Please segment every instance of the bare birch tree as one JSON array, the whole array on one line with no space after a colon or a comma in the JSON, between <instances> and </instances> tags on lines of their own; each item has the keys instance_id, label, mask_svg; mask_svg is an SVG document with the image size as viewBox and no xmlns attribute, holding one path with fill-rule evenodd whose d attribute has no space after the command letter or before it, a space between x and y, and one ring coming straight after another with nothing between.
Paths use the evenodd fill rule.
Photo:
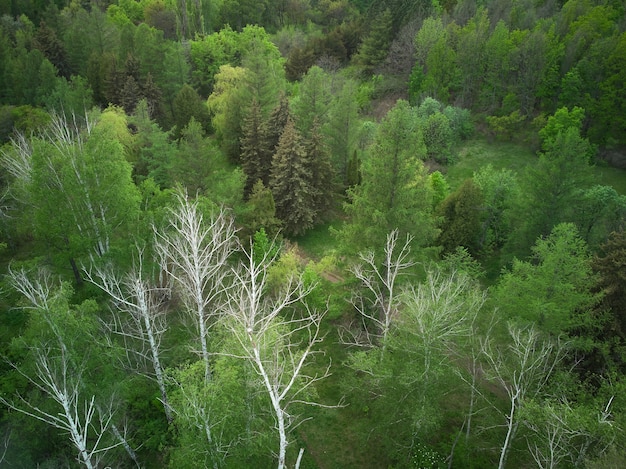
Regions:
<instances>
[{"instance_id":1,"label":"bare birch tree","mask_svg":"<svg viewBox=\"0 0 626 469\"><path fill-rule=\"evenodd\" d=\"M313 389L315 383L329 375L330 364L322 375L308 375L305 370L306 363L315 352L314 347L322 340L319 334L320 324L323 314L309 309L303 301L312 289L306 286L301 276L292 276L284 287L274 296L270 296L266 290L268 268L272 260L267 254L256 263L254 253L243 250L244 262L234 270L234 286L228 290L225 323L236 339L241 348L240 356L249 362L262 381L262 387L269 398L279 438L278 469L286 468L286 454L289 442L288 434L303 421L290 413L290 407L296 404L322 405L309 400L307 396ZM289 309L297 304L300 308L297 313Z\"/></svg>"},{"instance_id":2,"label":"bare birch tree","mask_svg":"<svg viewBox=\"0 0 626 469\"><path fill-rule=\"evenodd\" d=\"M413 238L408 234L402 246L398 245L399 233L397 229L388 234L384 251L385 257L381 267L379 267L373 251L359 254L361 263L352 267L351 271L369 294L369 297L362 294L355 294L351 301L363 320L363 329L365 333L365 344L370 346L378 342L385 349L388 335L393 322L398 316L398 310L402 302L398 283L400 276L416 263L409 259L411 242ZM368 322L374 325L376 331L371 331Z\"/></svg>"},{"instance_id":3,"label":"bare birch tree","mask_svg":"<svg viewBox=\"0 0 626 469\"><path fill-rule=\"evenodd\" d=\"M200 353L205 365L205 380L210 380L211 370L207 340L211 321L215 319L219 308L218 300L226 287L225 280L228 273L227 262L236 245L236 230L233 219L223 208L206 221L198 208L198 201L190 202L185 191L180 190L176 195L177 205L170 213L169 225L163 233L155 227L156 241L155 249L160 256L168 274L172 277L179 292L186 309L192 318L200 347Z\"/></svg>"},{"instance_id":4,"label":"bare birch tree","mask_svg":"<svg viewBox=\"0 0 626 469\"><path fill-rule=\"evenodd\" d=\"M68 434L70 441L78 452L78 459L87 469L97 468L108 451L124 443L120 440L116 441L108 436L112 429L112 422L115 412L111 400L104 408L97 404L95 395L85 396L81 389L84 371L83 367L76 369L61 343L61 347L43 346L35 351L35 375L26 374L16 367L16 369L31 385L56 404L58 409L47 411L19 394L15 402L0 396L0 402L12 409L43 422Z\"/></svg>"},{"instance_id":5,"label":"bare birch tree","mask_svg":"<svg viewBox=\"0 0 626 469\"><path fill-rule=\"evenodd\" d=\"M161 399L168 423L172 423L172 411L168 402L166 382L161 357L161 339L167 329L165 303L170 298L171 290L169 285L158 286L154 280L146 277L144 273L144 249L137 246L137 260L130 272L125 275L118 274L110 267L93 266L85 272L87 280L101 289L110 296L113 303L113 322L106 325L109 330L123 339L126 352L134 356L135 360L131 360L131 365L136 369L135 361L141 366L147 364L151 371L146 374L157 382L161 395Z\"/></svg>"},{"instance_id":6,"label":"bare birch tree","mask_svg":"<svg viewBox=\"0 0 626 469\"><path fill-rule=\"evenodd\" d=\"M402 298L405 304L401 314L400 326L407 334L417 337L417 343L422 345L424 359L424 374L428 373L431 367L432 358L435 352L446 352L451 350L456 338L470 336L476 316L486 300L486 295L467 274L457 271L446 273L432 269L428 271L426 280L413 287L407 289Z\"/></svg>"},{"instance_id":7,"label":"bare birch tree","mask_svg":"<svg viewBox=\"0 0 626 469\"><path fill-rule=\"evenodd\" d=\"M525 426L533 433L527 440L528 449L534 461L540 469L555 469L561 466L562 462L567 461L574 467L582 467L590 450L595 449L600 455L613 443L616 431L611 413L612 396L602 411L598 412L582 403L574 407L565 399L549 399L543 402L533 401L525 405L522 411L522 419Z\"/></svg>"},{"instance_id":8,"label":"bare birch tree","mask_svg":"<svg viewBox=\"0 0 626 469\"><path fill-rule=\"evenodd\" d=\"M512 442L516 436L521 420L518 415L527 400L534 399L540 396L545 389L558 364L565 358L565 345L560 341L543 340L538 330L532 326L520 327L509 323L508 330L510 341L505 352L501 350L494 350L491 343L485 343L482 349L491 373L490 379L499 385L506 393L509 403L509 409L506 415L506 435L500 453L498 469L504 469Z\"/></svg>"},{"instance_id":9,"label":"bare birch tree","mask_svg":"<svg viewBox=\"0 0 626 469\"><path fill-rule=\"evenodd\" d=\"M54 282L48 272L40 269L38 279L32 279L24 269L16 270L9 268L9 283L26 298L29 304L28 308L44 321L51 333L51 340L37 344L31 349L34 359L34 371L30 373L12 363L13 368L47 399L53 402L57 407L56 411L49 411L18 394L14 401L0 396L0 402L14 410L46 423L67 433L71 442L78 452L78 460L88 468L96 468L108 451L121 445L136 462L136 455L126 440L125 432L116 427L113 421L116 414L112 398L106 401L106 406L93 394L86 391L84 379L85 366L74 358L65 336L68 332L64 326L64 318L72 314L65 303L66 292Z\"/></svg>"}]
</instances>

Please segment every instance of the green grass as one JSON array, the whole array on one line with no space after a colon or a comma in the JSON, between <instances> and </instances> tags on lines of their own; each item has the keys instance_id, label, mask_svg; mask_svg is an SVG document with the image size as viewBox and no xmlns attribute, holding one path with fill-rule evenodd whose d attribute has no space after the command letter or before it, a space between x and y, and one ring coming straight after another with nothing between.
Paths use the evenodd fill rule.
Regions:
<instances>
[{"instance_id":1,"label":"green grass","mask_svg":"<svg viewBox=\"0 0 626 469\"><path fill-rule=\"evenodd\" d=\"M331 233L331 228L338 230L344 222L336 219L317 226L306 233L306 234L295 239L299 246L313 259L317 261L333 250L337 242L336 238Z\"/></svg>"},{"instance_id":2,"label":"green grass","mask_svg":"<svg viewBox=\"0 0 626 469\"><path fill-rule=\"evenodd\" d=\"M447 168L446 179L452 190L458 188L464 180L472 177L475 171L490 164L496 169L509 169L518 172L528 165L533 163L536 159L536 154L530 149L526 147L515 143L495 141L491 143L483 138L477 138L464 142L459 148L457 161L452 165Z\"/></svg>"},{"instance_id":3,"label":"green grass","mask_svg":"<svg viewBox=\"0 0 626 469\"><path fill-rule=\"evenodd\" d=\"M521 144L510 142L502 142L498 141L490 142L483 138L477 138L464 142L459 148L457 161L452 165L448 167L445 175L446 179L452 190L458 188L464 180L472 177L475 171L490 164L496 169L509 169L516 172L521 172L527 165L536 163L537 158L536 153L531 149ZM600 163L595 166L595 184L613 186L618 193L626 196L626 171Z\"/></svg>"},{"instance_id":4,"label":"green grass","mask_svg":"<svg viewBox=\"0 0 626 469\"><path fill-rule=\"evenodd\" d=\"M595 172L597 175L597 184L612 186L619 194L626 195L626 170L621 169L605 165L600 164L595 167Z\"/></svg>"}]
</instances>

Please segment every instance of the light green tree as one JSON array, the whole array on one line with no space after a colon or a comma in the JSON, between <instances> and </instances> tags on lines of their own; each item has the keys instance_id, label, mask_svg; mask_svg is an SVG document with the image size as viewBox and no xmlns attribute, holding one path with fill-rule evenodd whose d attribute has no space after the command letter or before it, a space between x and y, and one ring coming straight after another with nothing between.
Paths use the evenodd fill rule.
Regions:
<instances>
[{"instance_id":1,"label":"light green tree","mask_svg":"<svg viewBox=\"0 0 626 469\"><path fill-rule=\"evenodd\" d=\"M557 335L573 333L584 325L591 309L599 298L591 292L595 282L591 267L591 256L584 241L580 237L574 224L563 223L554 227L550 235L544 239L538 239L532 250L533 254L530 261L514 260L511 270L503 274L494 293L497 303L508 318L519 320L535 325L541 330Z\"/></svg>"},{"instance_id":2,"label":"light green tree","mask_svg":"<svg viewBox=\"0 0 626 469\"><path fill-rule=\"evenodd\" d=\"M69 261L76 281L81 279L77 263L85 257L102 257L122 248L119 235L129 236L132 224L138 218L139 194L131 178L131 168L126 159L124 148L119 138L125 132L119 133L116 124L126 125L125 117L110 109L94 120L89 116L85 128L61 115L55 116L41 138L32 138L27 145L14 145L13 150L5 155L14 172L19 169L19 176L28 188L27 197L32 208L31 217L32 228L38 240L54 252L64 263Z\"/></svg>"},{"instance_id":3,"label":"light green tree","mask_svg":"<svg viewBox=\"0 0 626 469\"><path fill-rule=\"evenodd\" d=\"M406 101L400 100L381 122L374 141L362 163L362 183L349 191L350 202L345 205L345 210L351 218L338 234L345 250L352 252L363 250L378 249L384 245L387 233L399 228L401 237L409 233L414 239L414 247L430 246L437 232L432 214L432 188L422 161L425 154L425 149L413 110Z\"/></svg>"}]
</instances>

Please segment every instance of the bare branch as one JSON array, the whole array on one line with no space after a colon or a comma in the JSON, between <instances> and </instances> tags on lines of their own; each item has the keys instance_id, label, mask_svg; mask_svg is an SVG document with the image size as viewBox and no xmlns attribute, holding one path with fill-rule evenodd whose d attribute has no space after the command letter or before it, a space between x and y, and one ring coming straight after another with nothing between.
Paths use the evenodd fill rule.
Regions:
<instances>
[{"instance_id":1,"label":"bare branch","mask_svg":"<svg viewBox=\"0 0 626 469\"><path fill-rule=\"evenodd\" d=\"M124 339L126 351L148 362L159 387L166 417L168 422L172 423L172 413L168 403L166 386L163 367L161 363L161 339L167 328L164 304L172 295L169 287L158 287L151 281L144 278L143 269L143 262L144 250L137 245L137 256L133 267L127 275L123 276L118 275L109 267L96 267L92 266L90 270L85 270L86 279L101 289L110 296L114 305L113 323L108 325L108 329Z\"/></svg>"},{"instance_id":2,"label":"bare branch","mask_svg":"<svg viewBox=\"0 0 626 469\"><path fill-rule=\"evenodd\" d=\"M353 334L353 338L366 338L366 345L373 345L372 338L384 346L393 321L397 319L398 310L401 302L397 284L400 276L416 263L409 259L410 251L410 245L413 238L408 234L403 245L398 248L399 231L396 229L387 235L387 239L384 251L385 257L382 265L379 269L374 252L359 253L361 263L352 267L352 272L372 298L359 294L354 295L351 302L355 308L363 318L372 322L375 327L376 331L369 331L364 321L365 331L364 336Z\"/></svg>"},{"instance_id":3,"label":"bare branch","mask_svg":"<svg viewBox=\"0 0 626 469\"><path fill-rule=\"evenodd\" d=\"M236 238L236 230L233 219L222 209L206 222L198 209L198 202L190 202L185 191L177 192L177 207L171 211L168 230L162 234L154 227L156 239L156 251L161 258L161 262L179 289L186 308L193 320L196 328L202 356L205 364L205 379L210 380L210 365L207 344L208 331L210 324L219 308L219 298L227 288L226 276L229 272L227 262L235 248Z\"/></svg>"},{"instance_id":4,"label":"bare branch","mask_svg":"<svg viewBox=\"0 0 626 469\"><path fill-rule=\"evenodd\" d=\"M228 301L226 305L224 322L238 342L245 356L261 379L265 390L270 400L279 436L278 469L284 469L289 432L303 421L290 414L289 407L295 403L312 404L309 400L301 398L312 385L329 375L330 364L322 375L307 375L304 371L305 365L315 352L313 347L322 340L319 329L323 315L309 308L303 301L314 286L305 286L302 276L290 278L284 288L271 297L266 290L267 270L271 260L267 253L274 250L268 249L261 261L255 261L254 246L248 251L243 251L244 259L243 264L233 270L234 284L227 292ZM288 309L296 304L302 304L300 315L288 314ZM305 339L295 340L305 334Z\"/></svg>"}]
</instances>

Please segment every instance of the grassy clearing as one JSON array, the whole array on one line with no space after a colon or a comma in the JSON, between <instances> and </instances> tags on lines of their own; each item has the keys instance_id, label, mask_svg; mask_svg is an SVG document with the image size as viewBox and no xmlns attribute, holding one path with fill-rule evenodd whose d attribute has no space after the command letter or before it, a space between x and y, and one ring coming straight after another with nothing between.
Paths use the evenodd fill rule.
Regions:
<instances>
[{"instance_id":1,"label":"grassy clearing","mask_svg":"<svg viewBox=\"0 0 626 469\"><path fill-rule=\"evenodd\" d=\"M331 233L331 229L339 230L344 221L338 220L334 220L329 222L319 225L309 231L304 235L295 239L298 244L306 253L309 257L316 261L318 261L333 250L337 242L335 238Z\"/></svg>"},{"instance_id":2,"label":"grassy clearing","mask_svg":"<svg viewBox=\"0 0 626 469\"><path fill-rule=\"evenodd\" d=\"M511 142L502 142L498 141L490 142L484 138L477 138L464 142L459 149L457 162L447 168L446 178L452 190L458 188L464 180L472 177L475 171L490 164L496 169L509 169L516 172L522 172L527 165L536 163L537 158L536 153L531 149L523 145ZM596 175L595 184L612 186L619 194L626 195L626 170L609 166L604 163L600 163L595 166L594 171Z\"/></svg>"},{"instance_id":3,"label":"grassy clearing","mask_svg":"<svg viewBox=\"0 0 626 469\"><path fill-rule=\"evenodd\" d=\"M452 189L453 190L460 186L463 181L472 177L475 171L490 164L496 169L509 169L518 172L528 165L533 163L536 159L536 154L530 149L521 145L509 142L497 142L490 143L484 138L467 140L459 149L457 161L447 169L446 178Z\"/></svg>"}]
</instances>

